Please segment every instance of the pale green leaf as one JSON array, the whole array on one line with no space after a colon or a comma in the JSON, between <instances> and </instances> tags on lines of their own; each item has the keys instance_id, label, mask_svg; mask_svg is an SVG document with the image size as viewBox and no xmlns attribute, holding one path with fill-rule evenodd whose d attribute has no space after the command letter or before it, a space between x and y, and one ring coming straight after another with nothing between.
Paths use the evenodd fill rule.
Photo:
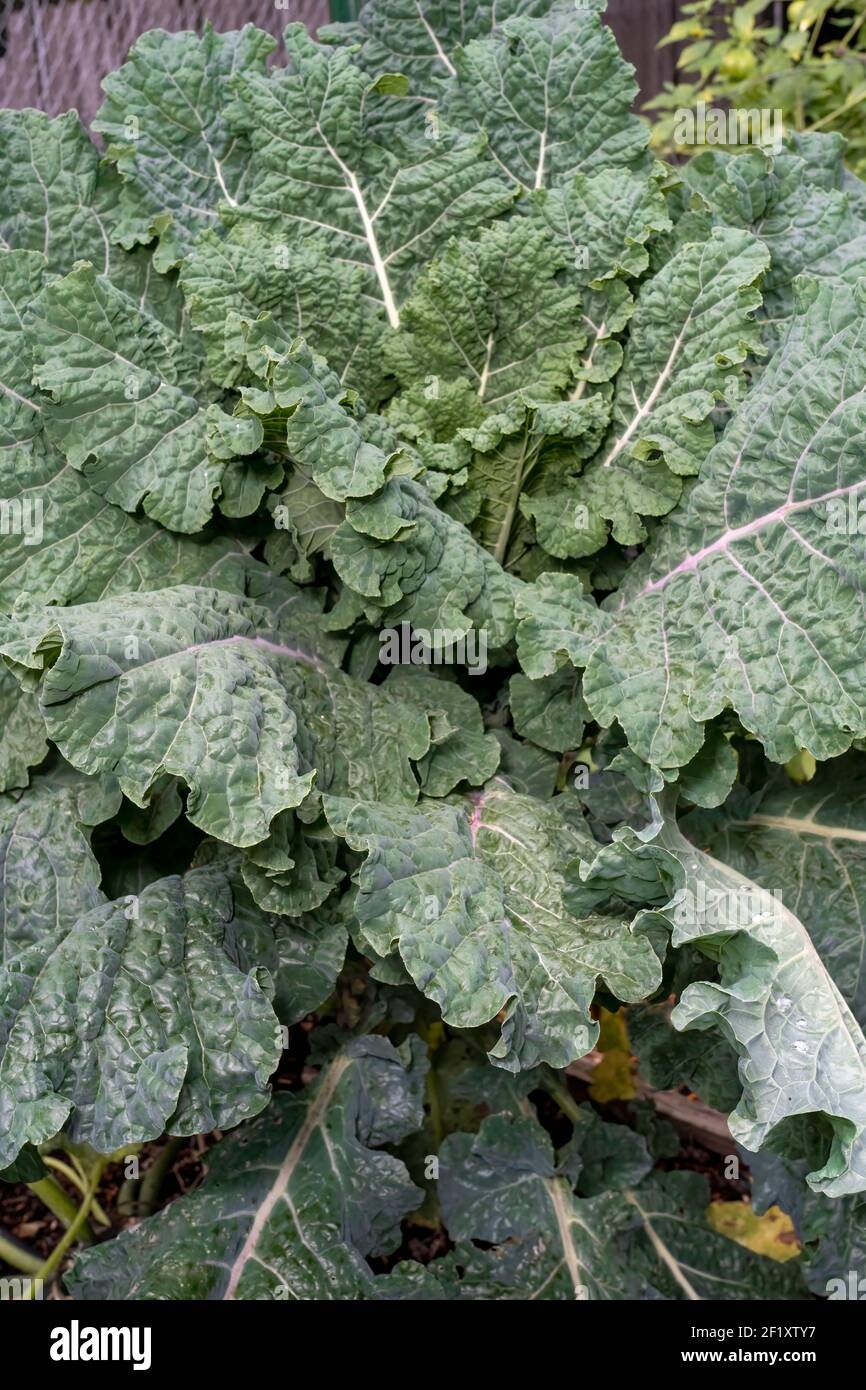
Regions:
<instances>
[{"instance_id":1,"label":"pale green leaf","mask_svg":"<svg viewBox=\"0 0 866 1390\"><path fill-rule=\"evenodd\" d=\"M650 131L630 110L637 90L632 69L622 58L611 30L593 10L554 4L541 19L518 15L505 21L494 38L473 39L454 53L455 81L449 85L442 105L447 118L464 130L486 130L494 160L527 190L553 186L578 173L588 173L605 166L633 166L643 159Z\"/></svg>"},{"instance_id":2,"label":"pale green leaf","mask_svg":"<svg viewBox=\"0 0 866 1390\"><path fill-rule=\"evenodd\" d=\"M90 845L91 828L113 817L122 799L114 779L90 779L56 761L32 777L30 786L17 794L0 796L0 957L5 962L27 946L58 939L83 915L104 903L105 897L100 889L101 871Z\"/></svg>"},{"instance_id":3,"label":"pale green leaf","mask_svg":"<svg viewBox=\"0 0 866 1390\"><path fill-rule=\"evenodd\" d=\"M0 976L0 1165L11 1159L23 1143L48 1140L65 1124L70 1136L108 1154L124 1144L157 1138L165 1129L185 1135L231 1125L263 1109L269 1098L268 1078L280 1056L280 1033L273 1010L255 975L237 967L232 897L227 880L216 870L201 869L149 885L137 897L95 907L64 929L50 931L6 960Z\"/></svg>"},{"instance_id":4,"label":"pale green leaf","mask_svg":"<svg viewBox=\"0 0 866 1390\"><path fill-rule=\"evenodd\" d=\"M113 771L130 799L141 806L165 772L183 779L190 789L186 812L193 825L242 847L263 841L277 812L300 805L312 788L362 789L374 798L385 789L413 800L418 791L409 760L426 754L430 737L426 716L376 687L354 681L317 654L319 613L310 600L290 593L280 612L214 589L181 586L156 592L122 596L76 607L24 610L8 623L3 650L25 685L41 685L41 703L50 736L74 765L87 772ZM392 740L400 747L400 758L384 755Z\"/></svg>"},{"instance_id":5,"label":"pale green leaf","mask_svg":"<svg viewBox=\"0 0 866 1390\"><path fill-rule=\"evenodd\" d=\"M237 71L262 72L276 40L250 24L233 33L217 34L208 22L201 37L191 32L170 34L158 28L143 34L131 49L127 63L102 80L106 98L92 126L106 138L107 154L116 164L125 184L112 237L127 249L158 238L155 267L162 272L182 262L200 231L217 226L219 205L235 206L244 198L250 146L230 128L226 115L232 77Z\"/></svg>"},{"instance_id":6,"label":"pale green leaf","mask_svg":"<svg viewBox=\"0 0 866 1390\"><path fill-rule=\"evenodd\" d=\"M515 794L498 780L455 805L424 801L417 808L366 804L329 796L324 806L331 825L355 849L369 856L359 872L354 911L364 935L380 958L397 951L417 986L438 1004L446 1021L457 1027L477 1027L501 1015L502 1035L490 1052L492 1062L514 1072L546 1060L560 1066L592 1049L599 1030L588 1011L600 975L620 998L638 999L653 991L660 978L659 962L649 941L633 931L629 920L588 910L575 917L565 905L566 881L562 872L570 859L591 852L591 837L565 821L554 806Z\"/></svg>"}]
</instances>

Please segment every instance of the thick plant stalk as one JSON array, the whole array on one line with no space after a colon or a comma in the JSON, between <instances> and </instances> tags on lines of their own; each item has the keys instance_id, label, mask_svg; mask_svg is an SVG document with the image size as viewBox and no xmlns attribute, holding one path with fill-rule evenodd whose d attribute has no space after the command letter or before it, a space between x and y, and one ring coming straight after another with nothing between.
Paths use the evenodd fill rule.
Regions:
<instances>
[{"instance_id":1,"label":"thick plant stalk","mask_svg":"<svg viewBox=\"0 0 866 1390\"><path fill-rule=\"evenodd\" d=\"M140 1184L138 1201L136 1205L138 1213L145 1216L152 1214L157 1205L162 1186L170 1168L185 1142L182 1137L172 1137L167 1140L153 1162L143 1175Z\"/></svg>"},{"instance_id":2,"label":"thick plant stalk","mask_svg":"<svg viewBox=\"0 0 866 1390\"><path fill-rule=\"evenodd\" d=\"M130 1177L125 1180L120 1189L115 1206L118 1215L125 1217L133 1216L138 1214L138 1196L142 1181L140 1177Z\"/></svg>"},{"instance_id":3,"label":"thick plant stalk","mask_svg":"<svg viewBox=\"0 0 866 1390\"><path fill-rule=\"evenodd\" d=\"M37 1275L43 1263L39 1257L28 1250L26 1246L16 1240L11 1234L0 1228L0 1261L28 1275Z\"/></svg>"},{"instance_id":4,"label":"thick plant stalk","mask_svg":"<svg viewBox=\"0 0 866 1390\"><path fill-rule=\"evenodd\" d=\"M87 1191L74 1219L70 1224L64 1235L41 1266L37 1272L37 1279L46 1284L54 1277L64 1257L73 1244L80 1241L86 1227L89 1231L88 1215L105 1168L113 1156L107 1155L95 1155L88 1177Z\"/></svg>"},{"instance_id":5,"label":"thick plant stalk","mask_svg":"<svg viewBox=\"0 0 866 1390\"><path fill-rule=\"evenodd\" d=\"M86 1191L86 1177L82 1175L80 1164L76 1164L75 1168L56 1158L46 1156L43 1160L47 1166L64 1175L83 1195ZM101 1224L107 1227L112 1223L99 1203L94 1199L91 1208L94 1218Z\"/></svg>"},{"instance_id":6,"label":"thick plant stalk","mask_svg":"<svg viewBox=\"0 0 866 1390\"><path fill-rule=\"evenodd\" d=\"M48 1176L28 1185L41 1202L68 1228L77 1218L80 1212L79 1206L60 1186L54 1178ZM92 1239L93 1233L88 1221L83 1232L88 1239Z\"/></svg>"},{"instance_id":7,"label":"thick plant stalk","mask_svg":"<svg viewBox=\"0 0 866 1390\"><path fill-rule=\"evenodd\" d=\"M579 1116L579 1106L570 1094L566 1085L550 1067L544 1067L542 1078L542 1086L554 1100L564 1115L573 1123L577 1123Z\"/></svg>"}]
</instances>

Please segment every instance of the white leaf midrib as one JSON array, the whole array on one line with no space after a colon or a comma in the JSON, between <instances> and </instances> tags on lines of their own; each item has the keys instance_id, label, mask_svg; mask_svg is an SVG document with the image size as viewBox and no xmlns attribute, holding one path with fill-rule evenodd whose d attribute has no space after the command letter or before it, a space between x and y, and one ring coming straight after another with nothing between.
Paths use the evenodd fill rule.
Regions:
<instances>
[{"instance_id":1,"label":"white leaf midrib","mask_svg":"<svg viewBox=\"0 0 866 1390\"><path fill-rule=\"evenodd\" d=\"M769 829L777 829L799 836L804 835L831 840L847 840L855 842L866 842L866 829L834 825L818 822L813 819L762 813L754 813L745 821L738 823L748 826L758 826Z\"/></svg>"},{"instance_id":2,"label":"white leaf midrib","mask_svg":"<svg viewBox=\"0 0 866 1390\"><path fill-rule=\"evenodd\" d=\"M264 1200L259 1206L248 1233L229 1270L229 1277L223 1297L226 1301L234 1299L238 1284L248 1262L254 1258L257 1245L277 1204L285 1199L296 1169L313 1135L323 1122L340 1081L352 1059L343 1054L333 1061L325 1077L320 1081L318 1090Z\"/></svg>"},{"instance_id":3,"label":"white leaf midrib","mask_svg":"<svg viewBox=\"0 0 866 1390\"><path fill-rule=\"evenodd\" d=\"M317 132L325 148L340 170L353 197L364 232L390 325L397 330L400 326L400 316L388 277L386 267L378 243L372 218L367 208L357 175L345 162L331 144L317 119L315 124Z\"/></svg>"}]
</instances>

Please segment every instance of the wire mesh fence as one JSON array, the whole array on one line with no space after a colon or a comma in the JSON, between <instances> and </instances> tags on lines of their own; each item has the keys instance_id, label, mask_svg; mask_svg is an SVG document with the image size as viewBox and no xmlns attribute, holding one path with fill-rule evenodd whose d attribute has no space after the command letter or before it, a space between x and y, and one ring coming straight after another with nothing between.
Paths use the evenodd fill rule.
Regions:
<instances>
[{"instance_id":1,"label":"wire mesh fence","mask_svg":"<svg viewBox=\"0 0 866 1390\"><path fill-rule=\"evenodd\" d=\"M281 0L0 0L0 106L19 108L33 105L53 115L74 107L88 124L102 101L100 79L122 63L137 36L157 26L172 31L190 29L200 32L208 19L217 30L232 30L251 22L279 37L288 21L301 21L312 31L331 19L349 19L359 11L360 0ZM669 48L658 50L656 45L681 10L679 0L609 0L607 17L628 59L636 66L643 99L649 98L674 76L674 52Z\"/></svg>"},{"instance_id":2,"label":"wire mesh fence","mask_svg":"<svg viewBox=\"0 0 866 1390\"><path fill-rule=\"evenodd\" d=\"M249 21L279 37L289 21L302 21L312 30L329 21L329 0L200 0L0 0L0 105L16 108L35 106L53 115L74 107L88 123L101 103L100 78L120 65L136 38L146 30L159 27L174 31L188 29L200 32L208 19L217 30L235 30Z\"/></svg>"}]
</instances>

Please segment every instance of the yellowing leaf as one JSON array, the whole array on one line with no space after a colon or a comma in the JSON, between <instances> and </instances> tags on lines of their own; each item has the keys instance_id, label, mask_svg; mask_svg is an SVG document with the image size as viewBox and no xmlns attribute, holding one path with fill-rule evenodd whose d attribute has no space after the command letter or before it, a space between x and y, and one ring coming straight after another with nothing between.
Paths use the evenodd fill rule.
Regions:
<instances>
[{"instance_id":1,"label":"yellowing leaf","mask_svg":"<svg viewBox=\"0 0 866 1390\"><path fill-rule=\"evenodd\" d=\"M616 1099L633 1100L637 1094L633 1076L634 1068L628 1036L625 1011L620 1009L616 1014L602 1008L600 1016L600 1033L597 1049L604 1054L601 1061L595 1069L589 1091L590 1097L600 1103Z\"/></svg>"},{"instance_id":2,"label":"yellowing leaf","mask_svg":"<svg viewBox=\"0 0 866 1390\"><path fill-rule=\"evenodd\" d=\"M627 1028L625 1011L621 1009L616 1012L612 1012L602 1008L599 1017L600 1032L596 1050L605 1053L618 1050L630 1054L630 1046Z\"/></svg>"},{"instance_id":3,"label":"yellowing leaf","mask_svg":"<svg viewBox=\"0 0 866 1390\"><path fill-rule=\"evenodd\" d=\"M772 1206L761 1216L755 1213L750 1202L734 1202L715 1201L707 1208L707 1220L714 1230L757 1254L763 1255L778 1262L785 1262L800 1256L801 1248L790 1218L777 1206Z\"/></svg>"}]
</instances>

